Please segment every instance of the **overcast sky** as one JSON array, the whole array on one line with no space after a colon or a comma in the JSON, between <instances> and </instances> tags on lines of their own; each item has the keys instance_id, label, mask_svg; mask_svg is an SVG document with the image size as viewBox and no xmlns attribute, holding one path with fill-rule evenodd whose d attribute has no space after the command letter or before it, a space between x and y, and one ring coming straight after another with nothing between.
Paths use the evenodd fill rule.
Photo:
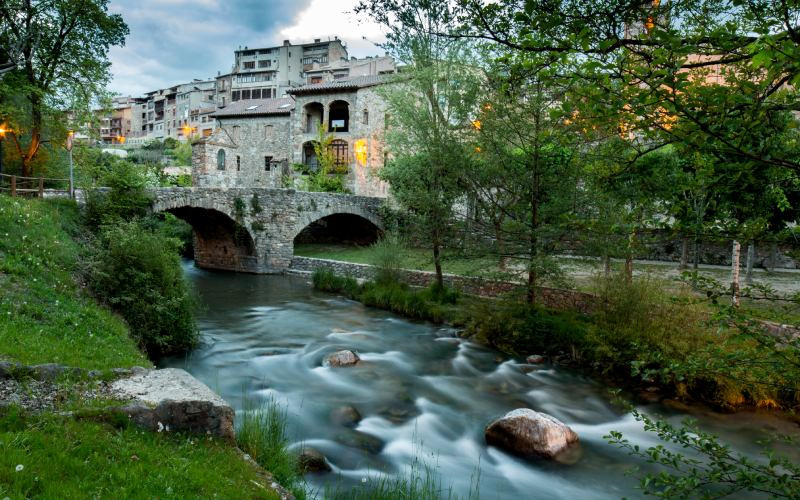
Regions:
<instances>
[{"instance_id":1,"label":"overcast sky","mask_svg":"<svg viewBox=\"0 0 800 500\"><path fill-rule=\"evenodd\" d=\"M110 54L114 79L109 88L120 95L138 96L148 91L166 87L198 78L205 79L230 70L233 63L233 51L240 46L259 47L279 45L287 38L294 44L337 36L345 42L351 56L361 57L384 53L371 42L380 42L383 38L379 27L351 13L358 0L112 0L110 10L122 15L131 30L124 47L112 47Z\"/></svg>"}]
</instances>

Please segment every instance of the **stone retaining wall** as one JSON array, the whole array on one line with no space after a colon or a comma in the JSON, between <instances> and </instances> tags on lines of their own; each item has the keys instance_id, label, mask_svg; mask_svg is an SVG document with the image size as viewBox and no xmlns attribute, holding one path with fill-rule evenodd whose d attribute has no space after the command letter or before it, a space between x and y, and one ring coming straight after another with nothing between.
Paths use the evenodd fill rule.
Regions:
<instances>
[{"instance_id":1,"label":"stone retaining wall","mask_svg":"<svg viewBox=\"0 0 800 500\"><path fill-rule=\"evenodd\" d=\"M290 271L311 272L319 268L331 270L337 274L349 276L359 279L371 279L375 274L376 268L372 265L306 257L294 256L290 267ZM518 290L524 285L518 283L473 277L445 274L444 279L446 285L464 293L488 297L494 297ZM538 292L538 302L546 307L563 310L572 310L582 313L590 313L594 308L596 297L592 294L576 291L544 287L539 287ZM401 273L401 279L409 285L423 287L427 286L435 280L435 272L403 269Z\"/></svg>"}]
</instances>

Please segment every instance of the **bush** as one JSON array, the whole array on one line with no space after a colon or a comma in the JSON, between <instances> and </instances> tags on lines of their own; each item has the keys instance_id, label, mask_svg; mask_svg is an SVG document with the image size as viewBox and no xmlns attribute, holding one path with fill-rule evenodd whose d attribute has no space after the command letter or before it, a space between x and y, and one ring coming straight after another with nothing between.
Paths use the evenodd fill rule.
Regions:
<instances>
[{"instance_id":1,"label":"bush","mask_svg":"<svg viewBox=\"0 0 800 500\"><path fill-rule=\"evenodd\" d=\"M360 288L355 278L347 276L342 277L330 270L321 268L316 268L312 275L312 280L314 288L323 291L333 293L341 293L350 298L357 298Z\"/></svg>"},{"instance_id":2,"label":"bush","mask_svg":"<svg viewBox=\"0 0 800 500\"><path fill-rule=\"evenodd\" d=\"M392 282L400 280L400 271L405 250L403 243L399 236L395 233L385 233L384 237L370 247L370 263L377 268L377 273L375 277L375 281L380 282Z\"/></svg>"},{"instance_id":3,"label":"bush","mask_svg":"<svg viewBox=\"0 0 800 500\"><path fill-rule=\"evenodd\" d=\"M577 354L580 349L587 349L587 323L575 313L555 311L510 299L493 303L482 303L467 321L466 328L467 332L482 341L506 353L520 356L534 353L551 355L566 352Z\"/></svg>"},{"instance_id":4,"label":"bush","mask_svg":"<svg viewBox=\"0 0 800 500\"><path fill-rule=\"evenodd\" d=\"M163 233L147 228L138 220L105 227L100 236L100 244L89 276L91 287L98 297L123 316L130 328L131 333L145 351L152 357L182 352L194 346L198 337L194 316L194 301L182 271L178 254L181 244L179 240L167 237Z\"/></svg>"},{"instance_id":5,"label":"bush","mask_svg":"<svg viewBox=\"0 0 800 500\"><path fill-rule=\"evenodd\" d=\"M94 190L88 191L85 213L85 222L88 227L95 230L106 224L114 224L120 221L128 221L140 217L146 216L149 212L151 201L145 190L147 183L147 172L142 167L126 161L116 161L109 167L109 171L101 178L101 183L111 189L107 192L101 192Z\"/></svg>"}]
</instances>

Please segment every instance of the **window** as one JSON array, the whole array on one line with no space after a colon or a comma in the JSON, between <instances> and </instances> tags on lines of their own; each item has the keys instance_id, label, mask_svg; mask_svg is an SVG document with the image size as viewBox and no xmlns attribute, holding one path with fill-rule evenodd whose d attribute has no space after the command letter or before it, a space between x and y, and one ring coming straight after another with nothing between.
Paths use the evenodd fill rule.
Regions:
<instances>
[{"instance_id":1,"label":"window","mask_svg":"<svg viewBox=\"0 0 800 500\"><path fill-rule=\"evenodd\" d=\"M261 97L261 89L252 89L251 99L260 99Z\"/></svg>"},{"instance_id":2,"label":"window","mask_svg":"<svg viewBox=\"0 0 800 500\"><path fill-rule=\"evenodd\" d=\"M238 154L236 157L236 165L237 171L240 171L241 167L241 158Z\"/></svg>"},{"instance_id":3,"label":"window","mask_svg":"<svg viewBox=\"0 0 800 500\"><path fill-rule=\"evenodd\" d=\"M244 100L249 100L251 97L251 89L241 90L241 99Z\"/></svg>"},{"instance_id":4,"label":"window","mask_svg":"<svg viewBox=\"0 0 800 500\"><path fill-rule=\"evenodd\" d=\"M263 49L259 51L259 54L264 55L269 54L271 53L271 49Z\"/></svg>"},{"instance_id":5,"label":"window","mask_svg":"<svg viewBox=\"0 0 800 500\"><path fill-rule=\"evenodd\" d=\"M273 135L274 128L273 125L265 125L265 139L271 139Z\"/></svg>"},{"instance_id":6,"label":"window","mask_svg":"<svg viewBox=\"0 0 800 500\"><path fill-rule=\"evenodd\" d=\"M349 162L348 153L348 145L346 141L342 140L335 140L331 142L330 149L334 159L334 165L338 167L343 167L347 166Z\"/></svg>"},{"instance_id":7,"label":"window","mask_svg":"<svg viewBox=\"0 0 800 500\"><path fill-rule=\"evenodd\" d=\"M303 57L300 62L304 65L309 65L315 62L323 64L328 62L328 55L322 55L318 56Z\"/></svg>"},{"instance_id":8,"label":"window","mask_svg":"<svg viewBox=\"0 0 800 500\"><path fill-rule=\"evenodd\" d=\"M262 60L258 62L258 67L261 68L267 68L271 67L271 60Z\"/></svg>"},{"instance_id":9,"label":"window","mask_svg":"<svg viewBox=\"0 0 800 500\"><path fill-rule=\"evenodd\" d=\"M232 94L232 101L236 101L240 100L240 91L233 91Z\"/></svg>"},{"instance_id":10,"label":"window","mask_svg":"<svg viewBox=\"0 0 800 500\"><path fill-rule=\"evenodd\" d=\"M270 171L271 167L272 160L272 156L265 156L264 159L264 170L266 171Z\"/></svg>"},{"instance_id":11,"label":"window","mask_svg":"<svg viewBox=\"0 0 800 500\"><path fill-rule=\"evenodd\" d=\"M234 141L238 141L240 138L240 126L233 126L233 139Z\"/></svg>"},{"instance_id":12,"label":"window","mask_svg":"<svg viewBox=\"0 0 800 500\"><path fill-rule=\"evenodd\" d=\"M225 170L225 150L223 149L219 149L217 155L217 169L220 170Z\"/></svg>"},{"instance_id":13,"label":"window","mask_svg":"<svg viewBox=\"0 0 800 500\"><path fill-rule=\"evenodd\" d=\"M368 110L364 109L366 110L363 110L362 121L363 124L367 125L369 121L369 117Z\"/></svg>"},{"instance_id":14,"label":"window","mask_svg":"<svg viewBox=\"0 0 800 500\"><path fill-rule=\"evenodd\" d=\"M310 79L310 83L313 84L317 84L322 82L322 77L320 76L312 76Z\"/></svg>"},{"instance_id":15,"label":"window","mask_svg":"<svg viewBox=\"0 0 800 500\"><path fill-rule=\"evenodd\" d=\"M254 61L250 61L248 62L244 62L243 64L243 68L246 69L255 69L255 63Z\"/></svg>"}]
</instances>

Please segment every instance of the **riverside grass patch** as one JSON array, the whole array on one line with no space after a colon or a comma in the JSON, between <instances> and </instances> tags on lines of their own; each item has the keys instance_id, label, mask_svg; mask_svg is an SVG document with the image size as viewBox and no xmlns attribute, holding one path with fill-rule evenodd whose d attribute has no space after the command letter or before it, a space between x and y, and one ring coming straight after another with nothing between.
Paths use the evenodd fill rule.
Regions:
<instances>
[{"instance_id":1,"label":"riverside grass patch","mask_svg":"<svg viewBox=\"0 0 800 500\"><path fill-rule=\"evenodd\" d=\"M115 427L107 423L61 418L53 415L25 416L12 409L0 417L0 498L232 498L277 499L278 495L267 488L265 480L252 465L244 461L235 448L215 438L171 433L156 433L131 427Z\"/></svg>"},{"instance_id":2,"label":"riverside grass patch","mask_svg":"<svg viewBox=\"0 0 800 500\"><path fill-rule=\"evenodd\" d=\"M75 202L64 200L29 200L0 196L0 322L0 357L27 364L56 363L89 369L105 369L117 367L146 366L152 365L130 337L123 321L95 302L76 279L75 273L87 249L73 239L79 235L79 212Z\"/></svg>"}]
</instances>

